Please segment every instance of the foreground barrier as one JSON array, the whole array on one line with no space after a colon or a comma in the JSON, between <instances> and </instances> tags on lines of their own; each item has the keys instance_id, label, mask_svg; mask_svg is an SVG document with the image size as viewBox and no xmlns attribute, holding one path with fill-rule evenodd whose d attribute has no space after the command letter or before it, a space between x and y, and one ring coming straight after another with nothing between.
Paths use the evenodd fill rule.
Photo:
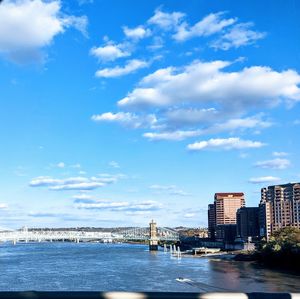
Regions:
<instances>
[{"instance_id":1,"label":"foreground barrier","mask_svg":"<svg viewBox=\"0 0 300 299\"><path fill-rule=\"evenodd\" d=\"M300 299L300 293L189 293L167 292L97 292L37 292L33 291L31 292L0 292L0 299Z\"/></svg>"}]
</instances>

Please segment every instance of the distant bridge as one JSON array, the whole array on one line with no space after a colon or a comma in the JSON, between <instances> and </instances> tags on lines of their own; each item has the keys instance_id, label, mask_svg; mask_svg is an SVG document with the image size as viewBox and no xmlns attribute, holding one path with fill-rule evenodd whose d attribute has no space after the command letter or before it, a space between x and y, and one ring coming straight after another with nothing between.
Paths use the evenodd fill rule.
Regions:
<instances>
[{"instance_id":1,"label":"distant bridge","mask_svg":"<svg viewBox=\"0 0 300 299\"><path fill-rule=\"evenodd\" d=\"M8 242L10 241L14 243L21 242L42 242L63 241L80 242L95 241L112 242L114 236L110 233L96 232L74 231L66 231L44 230L29 230L23 229L21 230L0 232L0 242Z\"/></svg>"},{"instance_id":2,"label":"distant bridge","mask_svg":"<svg viewBox=\"0 0 300 299\"><path fill-rule=\"evenodd\" d=\"M136 241L142 240L147 241L152 237L155 237L150 235L150 228L148 227L136 227L136 228L125 230L119 233L122 235L122 239L131 241L138 240ZM179 233L176 231L172 229L163 227L158 227L156 231L156 237L157 241L165 241L163 242L171 241L175 242L179 240Z\"/></svg>"},{"instance_id":3,"label":"distant bridge","mask_svg":"<svg viewBox=\"0 0 300 299\"><path fill-rule=\"evenodd\" d=\"M154 227L155 231L151 230L151 222L149 227L138 227L124 230L116 233L108 232L97 232L70 230L66 231L50 230L29 230L25 228L13 231L0 231L0 242L10 242L14 243L21 242L44 242L61 241L82 242L97 241L101 242L128 241L149 241L153 242L157 245L160 242L175 242L179 240L179 233L169 228L159 227L158 228Z\"/></svg>"}]
</instances>

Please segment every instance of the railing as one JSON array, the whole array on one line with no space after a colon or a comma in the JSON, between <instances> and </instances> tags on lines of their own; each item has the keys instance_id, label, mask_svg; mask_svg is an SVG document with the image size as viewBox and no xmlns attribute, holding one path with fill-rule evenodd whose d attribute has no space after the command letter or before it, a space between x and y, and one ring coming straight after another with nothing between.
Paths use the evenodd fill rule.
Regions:
<instances>
[{"instance_id":1,"label":"railing","mask_svg":"<svg viewBox=\"0 0 300 299\"><path fill-rule=\"evenodd\" d=\"M120 234L122 234L124 239L129 240L149 240L150 236L150 232L149 227L135 227L137 228L132 228L127 230L121 231ZM158 227L157 230L157 239L161 241L175 241L173 242L179 241L179 233L171 229L163 227Z\"/></svg>"},{"instance_id":2,"label":"railing","mask_svg":"<svg viewBox=\"0 0 300 299\"><path fill-rule=\"evenodd\" d=\"M107 240L115 238L111 233L93 232L68 231L60 231L62 232L56 231L13 231L11 232L0 232L0 241L4 242L7 241L36 241L34 242L49 240L87 240L91 239L98 240Z\"/></svg>"},{"instance_id":3,"label":"railing","mask_svg":"<svg viewBox=\"0 0 300 299\"><path fill-rule=\"evenodd\" d=\"M29 241L37 242L53 240L53 241L60 240L75 240L79 241L98 240L108 241L119 240L149 240L150 235L148 228L135 228L130 230L126 230L122 232L115 233L105 232L97 232L75 231L53 231L47 230L43 231L39 230L38 231L28 230L24 231L22 230L18 231L0 232L0 242L5 242L10 241L14 242L23 241ZM176 232L169 229L163 228L158 228L158 233L157 238L161 241L179 241L179 234Z\"/></svg>"},{"instance_id":4,"label":"railing","mask_svg":"<svg viewBox=\"0 0 300 299\"><path fill-rule=\"evenodd\" d=\"M300 293L189 293L167 292L0 292L0 299L300 299Z\"/></svg>"}]
</instances>

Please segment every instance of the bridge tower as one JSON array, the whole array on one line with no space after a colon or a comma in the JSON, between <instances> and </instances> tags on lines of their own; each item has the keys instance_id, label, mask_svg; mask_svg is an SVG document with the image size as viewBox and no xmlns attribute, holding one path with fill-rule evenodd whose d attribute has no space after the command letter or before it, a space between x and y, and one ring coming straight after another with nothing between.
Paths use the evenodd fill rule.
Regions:
<instances>
[{"instance_id":1,"label":"bridge tower","mask_svg":"<svg viewBox=\"0 0 300 299\"><path fill-rule=\"evenodd\" d=\"M150 233L149 246L149 250L152 251L157 251L158 249L158 245L157 230L157 226L156 222L153 221L155 220L152 220L149 225L150 227Z\"/></svg>"}]
</instances>

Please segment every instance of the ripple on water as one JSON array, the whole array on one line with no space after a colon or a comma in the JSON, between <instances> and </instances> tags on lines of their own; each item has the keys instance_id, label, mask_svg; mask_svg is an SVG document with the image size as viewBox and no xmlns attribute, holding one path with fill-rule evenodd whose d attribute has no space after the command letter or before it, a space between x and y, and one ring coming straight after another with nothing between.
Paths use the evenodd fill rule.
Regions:
<instances>
[{"instance_id":1,"label":"ripple on water","mask_svg":"<svg viewBox=\"0 0 300 299\"><path fill-rule=\"evenodd\" d=\"M183 292L231 290L242 291L270 291L292 292L300 291L299 284L299 277L289 274L272 271L254 266L252 263L217 260L213 260L205 258L190 258L186 257L179 260L162 251L150 253L147 246L126 244L74 243L22 243L15 246L8 244L0 244L0 290L17 290L100 291L123 290L138 291L179 291ZM187 279L182 282L177 278Z\"/></svg>"}]
</instances>

